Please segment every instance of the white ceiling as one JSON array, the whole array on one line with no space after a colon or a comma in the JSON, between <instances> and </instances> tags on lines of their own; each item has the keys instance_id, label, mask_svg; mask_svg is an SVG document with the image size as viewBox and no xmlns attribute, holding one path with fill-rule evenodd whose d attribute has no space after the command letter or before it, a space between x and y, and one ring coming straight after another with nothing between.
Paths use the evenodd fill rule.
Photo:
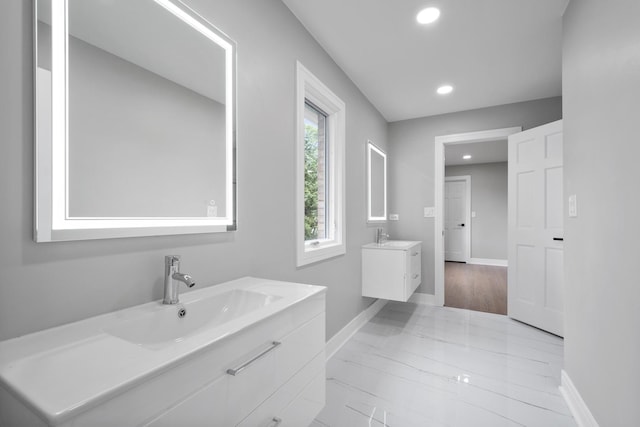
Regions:
<instances>
[{"instance_id":1,"label":"white ceiling","mask_svg":"<svg viewBox=\"0 0 640 427\"><path fill-rule=\"evenodd\" d=\"M507 162L508 158L508 142L506 138L502 140L470 143L464 144L449 144L445 145L445 166L462 165L486 163ZM462 156L467 154L473 156L468 160L464 160Z\"/></svg>"},{"instance_id":2,"label":"white ceiling","mask_svg":"<svg viewBox=\"0 0 640 427\"><path fill-rule=\"evenodd\" d=\"M388 121L394 121L561 95L561 18L569 0L324 0L320 1L298 0L282 0L320 44ZM437 6L442 12L437 23L426 26L418 24L415 19L416 13L427 6ZM456 88L451 95L444 97L435 93L436 88L443 83L451 83Z\"/></svg>"}]
</instances>

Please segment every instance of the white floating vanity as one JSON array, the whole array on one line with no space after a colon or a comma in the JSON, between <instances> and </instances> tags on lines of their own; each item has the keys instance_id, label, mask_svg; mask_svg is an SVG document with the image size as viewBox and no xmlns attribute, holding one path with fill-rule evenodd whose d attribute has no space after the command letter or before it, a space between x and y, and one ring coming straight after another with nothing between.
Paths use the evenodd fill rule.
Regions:
<instances>
[{"instance_id":1,"label":"white floating vanity","mask_svg":"<svg viewBox=\"0 0 640 427\"><path fill-rule=\"evenodd\" d=\"M421 241L387 241L383 243L373 243L362 246L362 295L370 297L406 302L421 283Z\"/></svg>"},{"instance_id":2,"label":"white floating vanity","mask_svg":"<svg viewBox=\"0 0 640 427\"><path fill-rule=\"evenodd\" d=\"M166 305L154 302L9 340L0 343L0 426L120 426L307 426L325 404L325 288L246 277L241 279L183 294L179 305Z\"/></svg>"}]
</instances>

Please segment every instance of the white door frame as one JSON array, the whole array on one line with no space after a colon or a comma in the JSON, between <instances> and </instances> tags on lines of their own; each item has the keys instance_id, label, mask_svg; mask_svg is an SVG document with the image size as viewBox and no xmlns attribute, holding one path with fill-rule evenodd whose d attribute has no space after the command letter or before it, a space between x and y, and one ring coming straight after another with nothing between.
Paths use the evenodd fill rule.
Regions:
<instances>
[{"instance_id":1,"label":"white door frame","mask_svg":"<svg viewBox=\"0 0 640 427\"><path fill-rule=\"evenodd\" d=\"M434 235L434 241L435 305L444 306L444 233L443 225L444 179L444 151L445 145L450 145L493 141L503 139L507 139L509 135L523 131L521 127L505 128L439 136L435 136L434 174L434 204L435 208Z\"/></svg>"},{"instance_id":2,"label":"white door frame","mask_svg":"<svg viewBox=\"0 0 640 427\"><path fill-rule=\"evenodd\" d=\"M469 263L471 256L471 175L463 175L459 176L445 176L444 181L465 181L465 197L466 201L465 208L465 219L464 242L464 251L463 255L466 263ZM444 205L443 207L443 219L444 217ZM443 247L443 254L444 252L444 245ZM443 198L444 196L444 190L443 192Z\"/></svg>"}]
</instances>

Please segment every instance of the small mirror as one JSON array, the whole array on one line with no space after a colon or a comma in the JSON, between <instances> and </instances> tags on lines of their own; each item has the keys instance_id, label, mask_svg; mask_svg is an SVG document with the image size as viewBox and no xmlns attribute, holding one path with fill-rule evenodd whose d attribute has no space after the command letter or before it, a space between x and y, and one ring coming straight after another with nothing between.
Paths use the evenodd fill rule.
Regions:
<instances>
[{"instance_id":1,"label":"small mirror","mask_svg":"<svg viewBox=\"0 0 640 427\"><path fill-rule=\"evenodd\" d=\"M36 34L36 241L51 241L229 231L235 229L235 43L179 0L37 0L35 16Z\"/></svg>"},{"instance_id":2,"label":"small mirror","mask_svg":"<svg viewBox=\"0 0 640 427\"><path fill-rule=\"evenodd\" d=\"M387 220L387 173L386 154L370 141L367 142L367 179L368 205L367 222L383 222Z\"/></svg>"}]
</instances>

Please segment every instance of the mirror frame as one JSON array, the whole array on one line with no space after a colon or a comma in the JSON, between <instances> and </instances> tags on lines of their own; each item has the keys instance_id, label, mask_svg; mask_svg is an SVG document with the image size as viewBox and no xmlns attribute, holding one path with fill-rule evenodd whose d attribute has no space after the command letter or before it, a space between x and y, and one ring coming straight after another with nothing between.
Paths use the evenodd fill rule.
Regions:
<instances>
[{"instance_id":1,"label":"mirror frame","mask_svg":"<svg viewBox=\"0 0 640 427\"><path fill-rule=\"evenodd\" d=\"M387 158L386 153L379 148L372 142L368 139L367 144L367 223L381 223L387 221ZM384 211L383 216L372 216L372 164L372 153L375 153L381 156L383 160L383 197Z\"/></svg>"},{"instance_id":2,"label":"mirror frame","mask_svg":"<svg viewBox=\"0 0 640 427\"><path fill-rule=\"evenodd\" d=\"M67 0L51 0L51 32L52 42L51 87L41 87L37 80L38 40L38 0L34 0L34 103L35 165L34 196L35 200L34 241L42 242L149 236L225 232L237 230L236 136L236 45L234 41L180 0L154 0L157 4L225 50L225 100L226 204L225 217L70 217L69 212L68 157L68 119L67 114L68 90L67 49L68 7ZM37 101L40 91L50 91L51 105L47 107L50 111L42 112ZM41 130L39 123L46 124Z\"/></svg>"}]
</instances>

